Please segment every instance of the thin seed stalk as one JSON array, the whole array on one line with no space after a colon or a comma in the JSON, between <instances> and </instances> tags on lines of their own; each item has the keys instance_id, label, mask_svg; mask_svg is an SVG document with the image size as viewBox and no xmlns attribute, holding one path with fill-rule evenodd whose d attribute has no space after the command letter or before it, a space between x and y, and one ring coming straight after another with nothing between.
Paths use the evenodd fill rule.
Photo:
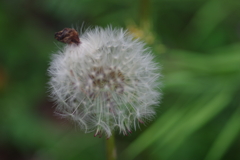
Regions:
<instances>
[{"instance_id":1,"label":"thin seed stalk","mask_svg":"<svg viewBox=\"0 0 240 160\"><path fill-rule=\"evenodd\" d=\"M107 160L116 160L117 158L116 150L115 141L114 135L113 135L108 139L106 139L106 146Z\"/></svg>"}]
</instances>

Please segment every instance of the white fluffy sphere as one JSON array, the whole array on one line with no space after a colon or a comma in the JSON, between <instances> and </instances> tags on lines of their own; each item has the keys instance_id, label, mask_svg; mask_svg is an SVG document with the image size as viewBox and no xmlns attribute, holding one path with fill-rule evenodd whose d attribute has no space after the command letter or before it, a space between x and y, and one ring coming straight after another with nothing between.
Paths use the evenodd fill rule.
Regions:
<instances>
[{"instance_id":1,"label":"white fluffy sphere","mask_svg":"<svg viewBox=\"0 0 240 160\"><path fill-rule=\"evenodd\" d=\"M110 137L113 130L117 129L125 135L134 128L135 130L138 124L150 120L155 113L153 106L158 104L161 93L158 91L160 74L159 71L159 66L153 62L153 57L150 50L145 48L145 44L135 39L125 31L121 29L113 29L109 27L105 29L97 27L91 30L88 30L80 36L80 45L67 45L61 50L57 54L53 55L51 64L48 71L51 78L49 83L50 87L51 95L57 104L56 111L65 117L68 117L79 124L81 128L88 132L95 131L95 136L105 134Z\"/></svg>"}]
</instances>

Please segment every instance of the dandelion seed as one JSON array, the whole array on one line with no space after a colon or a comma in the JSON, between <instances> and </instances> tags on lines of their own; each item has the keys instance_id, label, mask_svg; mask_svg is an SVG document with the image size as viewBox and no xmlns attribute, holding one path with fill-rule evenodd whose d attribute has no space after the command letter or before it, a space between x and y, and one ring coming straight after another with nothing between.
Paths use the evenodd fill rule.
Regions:
<instances>
[{"instance_id":1,"label":"dandelion seed","mask_svg":"<svg viewBox=\"0 0 240 160\"><path fill-rule=\"evenodd\" d=\"M75 34L73 40L69 39L75 32L68 28L55 34L56 39L67 44L64 48L57 53L53 55L51 63L48 72L51 78L49 84L52 98L57 104L56 111L60 113L63 117L68 117L79 124L79 126L87 132L95 132L94 136L100 137L104 134L109 138L113 130L117 130L122 134L132 133L132 128L136 129L139 124L152 119L155 113L153 106L159 103L160 93L158 90L160 73L158 65L153 62L153 57L149 49L145 49L145 44L135 39L125 31L121 29L113 29L109 27L105 29L97 27L91 30L88 30L77 39Z\"/></svg>"}]
</instances>

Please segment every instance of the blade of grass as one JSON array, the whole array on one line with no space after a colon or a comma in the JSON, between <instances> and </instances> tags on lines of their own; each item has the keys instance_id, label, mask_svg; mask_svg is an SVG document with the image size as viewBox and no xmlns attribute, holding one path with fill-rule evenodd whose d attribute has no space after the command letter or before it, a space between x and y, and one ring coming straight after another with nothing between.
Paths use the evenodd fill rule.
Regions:
<instances>
[{"instance_id":1,"label":"blade of grass","mask_svg":"<svg viewBox=\"0 0 240 160\"><path fill-rule=\"evenodd\" d=\"M234 140L235 139L239 136L240 128L239 121L240 123L240 107L239 105L236 111L235 111L231 117L228 122L222 130L222 131L217 137L215 141L209 151L205 159L206 160L217 160L221 159L228 149Z\"/></svg>"},{"instance_id":2,"label":"blade of grass","mask_svg":"<svg viewBox=\"0 0 240 160\"><path fill-rule=\"evenodd\" d=\"M167 134L162 137L160 137L161 139L161 143L158 143L158 147L153 151L153 153L158 154L160 149L164 147L165 149L168 145L168 147L167 151L163 154L167 157L164 158L169 158L181 145L188 137L201 127L208 122L213 118L227 106L231 99L231 95L227 92L223 91L214 97L212 97L212 100L207 103L207 104L203 106L199 105L200 106L193 107L192 111L187 114L184 118L185 119L180 120L178 124L172 129L174 130L169 130L169 134Z\"/></svg>"}]
</instances>

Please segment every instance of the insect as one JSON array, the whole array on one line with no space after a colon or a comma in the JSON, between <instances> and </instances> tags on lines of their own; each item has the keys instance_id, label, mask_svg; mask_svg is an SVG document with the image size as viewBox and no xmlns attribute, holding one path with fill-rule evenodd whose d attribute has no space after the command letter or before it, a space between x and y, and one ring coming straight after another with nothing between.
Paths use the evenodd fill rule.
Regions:
<instances>
[{"instance_id":1,"label":"insect","mask_svg":"<svg viewBox=\"0 0 240 160\"><path fill-rule=\"evenodd\" d=\"M77 31L75 29L69 28L64 28L64 29L60 31L55 33L55 39L61 42L69 44L74 44L79 45L80 43L79 35Z\"/></svg>"}]
</instances>

